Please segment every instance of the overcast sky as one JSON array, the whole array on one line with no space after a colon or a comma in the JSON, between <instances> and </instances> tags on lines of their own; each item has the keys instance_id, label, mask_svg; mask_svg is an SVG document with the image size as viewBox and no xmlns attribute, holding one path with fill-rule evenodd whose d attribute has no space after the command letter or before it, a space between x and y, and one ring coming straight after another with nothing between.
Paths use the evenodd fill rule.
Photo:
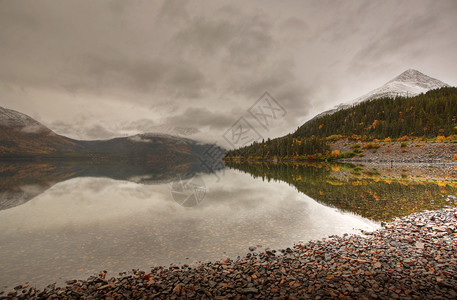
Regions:
<instances>
[{"instance_id":1,"label":"overcast sky","mask_svg":"<svg viewBox=\"0 0 457 300\"><path fill-rule=\"evenodd\" d=\"M0 106L26 113L60 134L79 139L100 139L152 131L186 134L191 138L224 144L222 136L240 117L244 117L262 137L275 137L291 132L314 115L339 103L351 100L378 87L409 68L413 68L453 86L457 85L457 0L407 1L232 1L40 1L0 0ZM248 110L267 90L284 109L284 113L265 128L249 116Z\"/></svg>"}]
</instances>

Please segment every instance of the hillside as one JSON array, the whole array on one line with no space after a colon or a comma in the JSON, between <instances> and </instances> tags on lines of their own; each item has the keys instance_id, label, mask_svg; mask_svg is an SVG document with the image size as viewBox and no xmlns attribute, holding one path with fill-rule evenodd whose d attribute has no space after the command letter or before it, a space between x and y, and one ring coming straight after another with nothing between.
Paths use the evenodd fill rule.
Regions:
<instances>
[{"instance_id":1,"label":"hillside","mask_svg":"<svg viewBox=\"0 0 457 300\"><path fill-rule=\"evenodd\" d=\"M51 131L33 132L26 132L8 127L4 126L0 126L0 158L5 157L21 157L47 155L62 153L74 152L83 150L83 147L73 140L56 134Z\"/></svg>"},{"instance_id":2,"label":"hillside","mask_svg":"<svg viewBox=\"0 0 457 300\"><path fill-rule=\"evenodd\" d=\"M393 140L401 138L406 139L404 136L426 138L448 137L450 139L456 139L457 129L457 87L444 87L413 97L381 98L362 102L352 107L340 110L332 114L322 116L304 124L293 133L284 137L253 144L244 148L228 151L227 158L244 157L267 159L299 159L332 158L329 142L345 137L355 141L372 141L378 139L386 139ZM333 158L339 157L337 153Z\"/></svg>"},{"instance_id":3,"label":"hillside","mask_svg":"<svg viewBox=\"0 0 457 300\"><path fill-rule=\"evenodd\" d=\"M135 162L162 164L171 163L201 162L207 150L212 147L222 153L226 151L216 146L207 144L202 144L192 140L163 134L144 134L107 140L87 141L74 140L63 136L58 135L39 122L22 113L0 107L0 160L37 159L71 159L105 161L110 160L119 160Z\"/></svg>"},{"instance_id":4,"label":"hillside","mask_svg":"<svg viewBox=\"0 0 457 300\"><path fill-rule=\"evenodd\" d=\"M360 135L366 135L378 139L387 137L396 138L406 135L433 137L440 135L450 135L455 133L457 110L457 87L447 87L438 89L410 98L403 97L389 98L382 98L363 102L353 107L338 111L333 114L324 116L307 123L297 129L293 137L308 137L313 135L321 137L327 137L334 134L349 135L355 134Z\"/></svg>"},{"instance_id":5,"label":"hillside","mask_svg":"<svg viewBox=\"0 0 457 300\"><path fill-rule=\"evenodd\" d=\"M60 152L73 152L82 150L82 147L74 140L58 135L37 121L26 115L16 111L0 107L0 157L24 156L45 155Z\"/></svg>"}]
</instances>

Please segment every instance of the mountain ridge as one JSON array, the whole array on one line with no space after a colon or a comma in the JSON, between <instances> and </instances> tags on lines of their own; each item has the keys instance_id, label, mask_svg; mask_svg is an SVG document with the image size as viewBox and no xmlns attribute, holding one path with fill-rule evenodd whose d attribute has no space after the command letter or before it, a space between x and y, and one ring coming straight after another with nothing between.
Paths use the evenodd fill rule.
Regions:
<instances>
[{"instance_id":1,"label":"mountain ridge","mask_svg":"<svg viewBox=\"0 0 457 300\"><path fill-rule=\"evenodd\" d=\"M449 86L448 84L424 74L417 70L413 69L408 69L379 87L351 101L341 103L330 109L318 114L308 121L307 122L317 119L326 115L332 114L340 110L356 105L365 101L382 98L395 98L399 96L404 97L413 97L430 90Z\"/></svg>"},{"instance_id":2,"label":"mountain ridge","mask_svg":"<svg viewBox=\"0 0 457 300\"><path fill-rule=\"evenodd\" d=\"M0 108L0 126L9 127L13 127L19 130L24 132L37 133L51 133L52 131L45 126L39 122L28 116L27 115L17 111L1 107Z\"/></svg>"},{"instance_id":3,"label":"mountain ridge","mask_svg":"<svg viewBox=\"0 0 457 300\"><path fill-rule=\"evenodd\" d=\"M7 108L0 107L0 159L42 159L47 158L70 159L95 159L100 160L119 159L139 162L165 164L171 162L179 162L200 161L211 146L224 154L225 150L215 145L201 143L190 139L161 133L147 133L124 137L119 137L107 140L97 140L87 141L71 139L57 134L39 122L24 114Z\"/></svg>"}]
</instances>

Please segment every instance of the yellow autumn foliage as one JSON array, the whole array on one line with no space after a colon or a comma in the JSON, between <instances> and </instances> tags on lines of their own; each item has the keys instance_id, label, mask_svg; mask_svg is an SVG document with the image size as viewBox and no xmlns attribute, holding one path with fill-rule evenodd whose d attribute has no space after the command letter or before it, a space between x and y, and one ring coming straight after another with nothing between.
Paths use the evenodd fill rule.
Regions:
<instances>
[{"instance_id":1,"label":"yellow autumn foliage","mask_svg":"<svg viewBox=\"0 0 457 300\"><path fill-rule=\"evenodd\" d=\"M337 158L340 154L340 150L334 150L331 152L331 156L335 158Z\"/></svg>"}]
</instances>

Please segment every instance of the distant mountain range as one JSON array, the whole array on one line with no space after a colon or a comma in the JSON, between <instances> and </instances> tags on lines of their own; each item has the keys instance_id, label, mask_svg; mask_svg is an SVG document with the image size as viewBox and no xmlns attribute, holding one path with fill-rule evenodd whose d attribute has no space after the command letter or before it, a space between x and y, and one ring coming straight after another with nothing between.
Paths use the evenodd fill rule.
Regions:
<instances>
[{"instance_id":1,"label":"distant mountain range","mask_svg":"<svg viewBox=\"0 0 457 300\"><path fill-rule=\"evenodd\" d=\"M404 97L413 97L431 90L443 87L448 87L449 85L437 79L428 76L414 69L409 69L407 70L380 87L375 89L368 93L349 102L340 104L329 110L323 112L317 115L310 120L308 122L326 115L334 113L337 111L351 107L365 101L382 98L394 98L399 96Z\"/></svg>"},{"instance_id":2,"label":"distant mountain range","mask_svg":"<svg viewBox=\"0 0 457 300\"><path fill-rule=\"evenodd\" d=\"M135 162L161 164L174 163L182 163L204 161L208 151L226 152L225 150L215 145L199 143L189 139L163 134L140 134L133 136L116 138L108 140L85 141L75 140L57 134L39 122L24 114L16 111L0 107L0 159L6 160L17 159L58 159L107 160L119 160Z\"/></svg>"}]
</instances>

